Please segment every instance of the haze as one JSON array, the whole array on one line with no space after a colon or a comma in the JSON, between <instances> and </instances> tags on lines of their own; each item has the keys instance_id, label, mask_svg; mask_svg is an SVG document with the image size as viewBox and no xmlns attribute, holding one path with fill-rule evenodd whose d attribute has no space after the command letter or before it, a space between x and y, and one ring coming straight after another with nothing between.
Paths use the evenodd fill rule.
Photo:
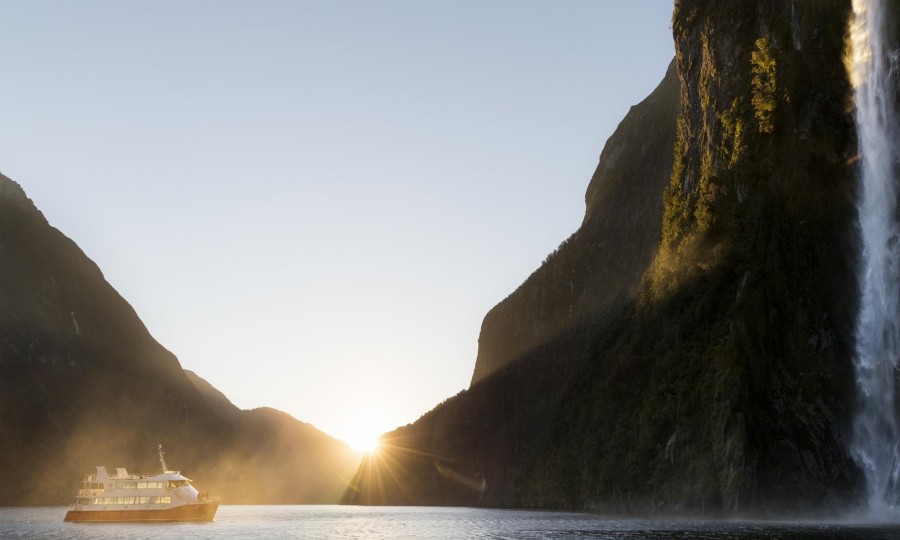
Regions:
<instances>
[{"instance_id":1,"label":"haze","mask_svg":"<svg viewBox=\"0 0 900 540\"><path fill-rule=\"evenodd\" d=\"M6 2L0 45L6 83L0 89L0 169L22 185L52 224L78 243L133 306L155 338L242 408L274 406L351 443L410 421L468 385L476 356L479 327L486 312L513 290L581 223L584 192L603 144L626 112L658 84L673 54L669 23L672 1L594 2L471 1L299 2Z\"/></svg>"}]
</instances>

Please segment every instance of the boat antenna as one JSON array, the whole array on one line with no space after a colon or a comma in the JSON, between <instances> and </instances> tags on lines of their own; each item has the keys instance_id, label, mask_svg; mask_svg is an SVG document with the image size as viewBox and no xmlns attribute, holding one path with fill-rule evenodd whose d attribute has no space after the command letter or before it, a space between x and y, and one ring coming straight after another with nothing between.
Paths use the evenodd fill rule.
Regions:
<instances>
[{"instance_id":1,"label":"boat antenna","mask_svg":"<svg viewBox=\"0 0 900 540\"><path fill-rule=\"evenodd\" d=\"M162 445L160 444L159 443L158 449L159 459L162 466L163 472L164 473L168 470L164 459L164 454L165 454L162 449Z\"/></svg>"}]
</instances>

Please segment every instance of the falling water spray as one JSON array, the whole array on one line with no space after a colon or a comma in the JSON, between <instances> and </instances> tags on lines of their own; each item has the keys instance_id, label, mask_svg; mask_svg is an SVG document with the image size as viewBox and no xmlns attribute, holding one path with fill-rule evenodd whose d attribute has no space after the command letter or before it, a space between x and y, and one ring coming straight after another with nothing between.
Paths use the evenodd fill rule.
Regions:
<instances>
[{"instance_id":1,"label":"falling water spray","mask_svg":"<svg viewBox=\"0 0 900 540\"><path fill-rule=\"evenodd\" d=\"M896 513L900 498L900 425L897 406L898 358L900 354L900 227L898 209L898 102L898 58L891 7L895 0L853 0L854 20L851 26L852 49L848 66L855 93L857 134L859 143L861 187L858 209L862 246L860 265L860 310L857 322L855 368L860 404L855 418L851 452L864 472L867 481L869 510L879 514Z\"/></svg>"}]
</instances>

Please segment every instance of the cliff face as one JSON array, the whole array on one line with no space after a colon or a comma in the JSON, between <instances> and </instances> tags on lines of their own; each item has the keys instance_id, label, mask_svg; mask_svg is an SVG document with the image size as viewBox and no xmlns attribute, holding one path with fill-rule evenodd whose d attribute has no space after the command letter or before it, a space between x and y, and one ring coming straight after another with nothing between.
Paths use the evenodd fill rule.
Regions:
<instances>
[{"instance_id":1,"label":"cliff face","mask_svg":"<svg viewBox=\"0 0 900 540\"><path fill-rule=\"evenodd\" d=\"M558 504L585 503L602 507L652 507L725 511L791 511L841 507L858 495L859 476L845 449L853 397L851 359L856 290L853 268L854 135L849 109L850 91L842 60L850 2L777 2L717 2L683 1L676 4L673 25L683 101L671 181L666 190L661 245L645 276L639 302L572 388L558 416L571 425L557 428L527 493L549 495ZM554 476L580 474L580 486L570 493L553 486ZM567 456L555 449L573 447L583 449Z\"/></svg>"},{"instance_id":2,"label":"cliff face","mask_svg":"<svg viewBox=\"0 0 900 540\"><path fill-rule=\"evenodd\" d=\"M718 513L821 511L844 506L859 496L860 477L845 448L852 404L852 325L857 299L854 265L854 135L850 112L851 92L842 63L850 0L682 0L675 3L673 22L681 109L669 108L669 161L656 161L667 170L639 169L642 147L662 139L659 124L636 122L610 139L589 191L585 225L520 288L485 318L473 385L415 422L386 436L384 454L364 464L348 500L376 503L437 503L580 508L608 511L669 512L697 511ZM644 172L643 183L603 174L606 168ZM380 467L392 467L397 480L372 484ZM623 225L639 207L646 222L629 229ZM598 219L608 219L615 227L590 227Z\"/></svg>"},{"instance_id":3,"label":"cliff face","mask_svg":"<svg viewBox=\"0 0 900 540\"><path fill-rule=\"evenodd\" d=\"M673 62L659 87L639 105L633 107L606 144L586 194L586 210L582 226L556 250L518 289L489 312L482 323L477 358L472 379L474 384L571 328L583 324L596 325L608 322L637 291L643 272L651 261L660 237L660 225L663 204L662 192L671 169L676 120L679 109L678 79Z\"/></svg>"},{"instance_id":4,"label":"cliff face","mask_svg":"<svg viewBox=\"0 0 900 540\"><path fill-rule=\"evenodd\" d=\"M248 419L236 424L224 408L211 407L189 379L174 356L153 339L129 304L107 283L97 266L69 239L49 225L18 184L0 174L0 474L12 488L0 493L0 505L69 504L82 476L100 465L146 471L158 470L156 444L163 443L171 465L188 473L203 489L223 496L226 503L244 490L232 481L241 478L250 462L259 467L258 474L274 476L283 468L302 468L301 463L322 461L317 453L321 451L347 456L331 438L288 417L277 420L255 419L261 413L239 412ZM278 488L257 495L266 502L306 502L337 501L339 488L331 484L329 495ZM284 445L286 440L297 444L291 456L278 455L279 461L265 459L270 446ZM301 439L289 433L296 428L305 432Z\"/></svg>"},{"instance_id":5,"label":"cliff face","mask_svg":"<svg viewBox=\"0 0 900 540\"><path fill-rule=\"evenodd\" d=\"M582 226L529 279L485 317L479 343L479 355L470 389L446 401L415 423L384 436L380 453L362 467L356 488L348 491L345 501L380 504L519 505L543 505L520 495L526 471L533 466L558 420L555 414L567 389L580 379L582 364L593 355L597 340L635 296L644 270L650 263L660 238L664 188L669 181L679 105L679 84L673 63L661 83L647 99L632 108L606 144L586 197L587 209ZM379 467L391 468L390 474L379 473Z\"/></svg>"},{"instance_id":6,"label":"cliff face","mask_svg":"<svg viewBox=\"0 0 900 540\"><path fill-rule=\"evenodd\" d=\"M823 505L854 497L858 474L845 449L853 397L852 376L853 322L857 299L854 263L855 138L850 108L851 90L842 62L851 2L837 1L677 2L672 20L684 103L671 183L667 189L662 245L648 274L639 318L665 325L665 330L650 332L657 344L651 354L658 356L638 416L657 415L643 423L642 435L667 446L648 473L673 486L684 486L685 492L658 489L653 496L737 510L745 507ZM706 415L683 410L684 400L692 396L704 404ZM701 382L699 389L666 382L690 374ZM707 470L695 465L700 456ZM707 497L690 496L702 489Z\"/></svg>"}]
</instances>

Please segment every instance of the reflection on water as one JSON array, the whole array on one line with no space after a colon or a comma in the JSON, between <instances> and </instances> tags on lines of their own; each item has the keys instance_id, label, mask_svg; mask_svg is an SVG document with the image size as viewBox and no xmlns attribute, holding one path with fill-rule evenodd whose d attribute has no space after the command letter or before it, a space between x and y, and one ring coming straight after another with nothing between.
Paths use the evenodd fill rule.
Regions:
<instances>
[{"instance_id":1,"label":"reflection on water","mask_svg":"<svg viewBox=\"0 0 900 540\"><path fill-rule=\"evenodd\" d=\"M253 537L270 538L339 538L362 539L374 538L501 539L561 539L566 538L601 539L722 539L731 540L770 539L789 540L812 539L900 539L900 524L892 525L813 523L718 522L610 519L590 514L455 508L324 506L222 506L214 523L148 524L86 524L64 523L65 508L0 508L0 538L151 539L233 539Z\"/></svg>"}]
</instances>

